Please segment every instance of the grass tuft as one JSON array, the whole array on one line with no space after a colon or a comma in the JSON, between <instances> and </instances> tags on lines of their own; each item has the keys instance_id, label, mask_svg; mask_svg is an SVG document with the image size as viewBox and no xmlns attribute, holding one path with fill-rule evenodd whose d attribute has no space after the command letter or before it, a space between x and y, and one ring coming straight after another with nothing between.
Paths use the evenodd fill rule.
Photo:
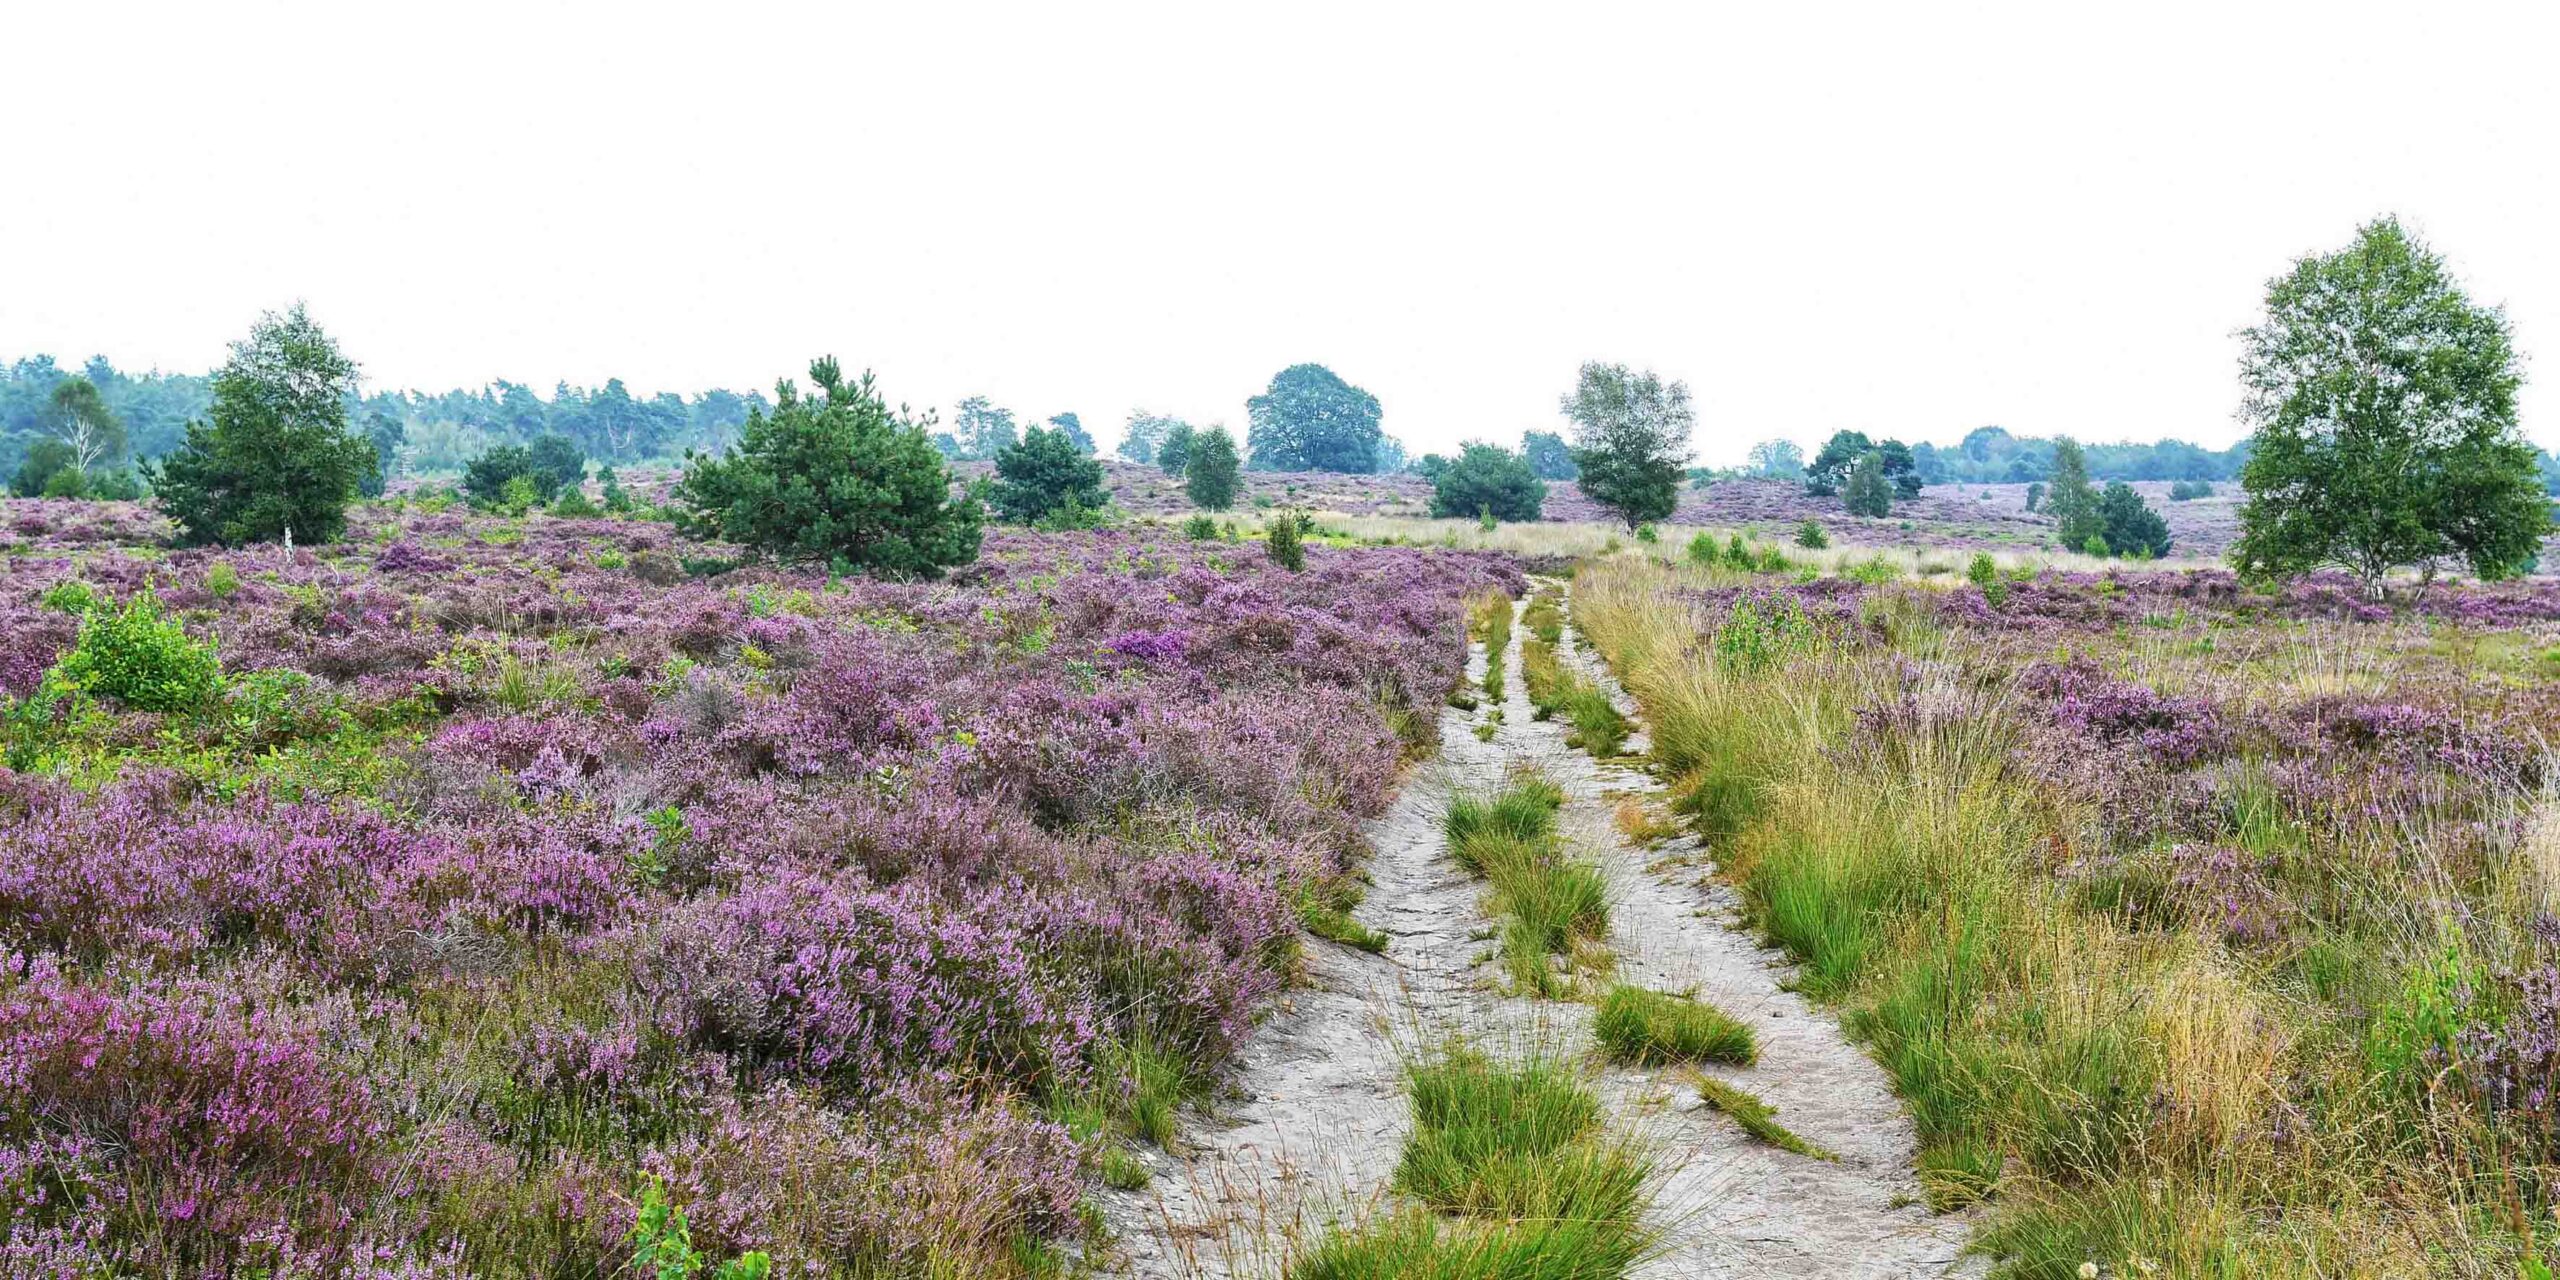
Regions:
<instances>
[{"instance_id":1,"label":"grass tuft","mask_svg":"<svg viewBox=\"0 0 2560 1280\"><path fill-rule=\"evenodd\" d=\"M1613 1061L1660 1064L1712 1061L1746 1066L1756 1060L1756 1038L1750 1027L1710 1005L1690 997L1653 991L1619 982L1602 996L1592 1026L1596 1037Z\"/></svg>"},{"instance_id":2,"label":"grass tuft","mask_svg":"<svg viewBox=\"0 0 2560 1280\"><path fill-rule=\"evenodd\" d=\"M1762 1142L1796 1154L1827 1161L1837 1161L1837 1155L1801 1137L1775 1120L1776 1109L1749 1091L1711 1077L1701 1077L1700 1095L1711 1106L1727 1115L1749 1134Z\"/></svg>"}]
</instances>

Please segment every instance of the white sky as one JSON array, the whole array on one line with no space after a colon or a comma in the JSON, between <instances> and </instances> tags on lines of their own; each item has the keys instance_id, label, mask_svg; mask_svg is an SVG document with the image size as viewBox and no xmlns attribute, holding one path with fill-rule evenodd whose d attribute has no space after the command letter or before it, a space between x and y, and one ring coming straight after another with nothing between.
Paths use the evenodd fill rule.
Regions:
<instances>
[{"instance_id":1,"label":"white sky","mask_svg":"<svg viewBox=\"0 0 2560 1280\"><path fill-rule=\"evenodd\" d=\"M197 371L262 310L303 298L381 387L627 382L637 391L764 386L830 351L918 408L981 392L1030 416L1071 408L1108 440L1133 406L1242 427L1244 401L1286 363L1319 360L1382 398L1387 429L1422 450L1560 424L1555 404L1584 358L1652 365L1695 390L1701 460L1726 463L1771 434L1812 442L1840 426L1944 442L1981 423L2089 438L2234 439L2236 330L2292 257L2345 243L2358 221L2395 210L2449 255L2477 298L2506 304L2528 357L2527 432L2560 441L2560 181L2560 6L2548 4L1747 5L1041 4L82 4L12 5L0 105L20 155L0 202L0 358L33 352Z\"/></svg>"}]
</instances>

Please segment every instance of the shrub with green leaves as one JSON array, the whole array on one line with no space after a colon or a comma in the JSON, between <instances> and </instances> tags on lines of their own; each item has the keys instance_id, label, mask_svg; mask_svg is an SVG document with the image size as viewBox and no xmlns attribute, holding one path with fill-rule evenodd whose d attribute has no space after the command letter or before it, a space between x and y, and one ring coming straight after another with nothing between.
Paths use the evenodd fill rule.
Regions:
<instances>
[{"instance_id":1,"label":"shrub with green leaves","mask_svg":"<svg viewBox=\"0 0 2560 1280\"><path fill-rule=\"evenodd\" d=\"M112 698L139 711L180 712L203 707L222 685L219 661L211 646L191 639L180 622L165 615L156 594L147 588L118 610L93 607L86 615L74 644L55 669L63 684L85 693Z\"/></svg>"},{"instance_id":2,"label":"shrub with green leaves","mask_svg":"<svg viewBox=\"0 0 2560 1280\"><path fill-rule=\"evenodd\" d=\"M213 378L213 397L206 421L189 423L184 442L149 466L149 477L163 508L181 528L181 540L190 545L276 540L288 534L305 545L334 541L345 531L345 509L378 461L372 441L349 429L347 407L357 391L357 367L297 304L289 313L264 317Z\"/></svg>"},{"instance_id":3,"label":"shrub with green leaves","mask_svg":"<svg viewBox=\"0 0 2560 1280\"><path fill-rule=\"evenodd\" d=\"M847 572L866 571L893 577L937 578L945 567L974 561L982 538L982 511L975 496L953 496L946 462L921 425L890 409L868 375L849 383L833 359L820 359L809 369L818 394L804 398L788 380L779 383L772 412L751 411L740 441L718 458L691 458L673 498L683 508L677 523L687 534L725 539L788 562L828 564Z\"/></svg>"},{"instance_id":4,"label":"shrub with green leaves","mask_svg":"<svg viewBox=\"0 0 2560 1280\"><path fill-rule=\"evenodd\" d=\"M1302 571L1305 564L1302 524L1297 512L1284 510L1270 524L1268 530L1268 553L1273 562L1292 572Z\"/></svg>"},{"instance_id":5,"label":"shrub with green leaves","mask_svg":"<svg viewBox=\"0 0 2560 1280\"><path fill-rule=\"evenodd\" d=\"M1800 523L1795 538L1796 545L1802 548L1817 550L1828 548L1829 543L1827 534L1818 521L1808 518Z\"/></svg>"}]
</instances>

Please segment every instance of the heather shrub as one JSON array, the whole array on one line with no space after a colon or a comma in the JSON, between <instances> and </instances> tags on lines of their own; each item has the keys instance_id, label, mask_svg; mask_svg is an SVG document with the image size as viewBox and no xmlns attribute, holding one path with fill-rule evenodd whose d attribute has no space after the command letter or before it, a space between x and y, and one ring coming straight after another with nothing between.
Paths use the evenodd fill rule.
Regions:
<instances>
[{"instance_id":1,"label":"heather shrub","mask_svg":"<svg viewBox=\"0 0 2560 1280\"><path fill-rule=\"evenodd\" d=\"M66 686L77 691L112 698L140 711L173 712L193 710L205 704L221 686L220 664L211 647L193 640L178 620L165 616L156 593L146 587L119 610L95 609L85 615L76 641L55 670Z\"/></svg>"},{"instance_id":2,"label":"heather shrub","mask_svg":"<svg viewBox=\"0 0 2560 1280\"><path fill-rule=\"evenodd\" d=\"M276 1260L280 1248L326 1259L342 1249L383 1174L383 1121L368 1090L331 1059L312 1029L218 984L174 983L118 992L38 970L0 992L0 1045L10 1066L0 1090L16 1123L80 1135L96 1144L97 1160L57 1169L56 1190L71 1213L101 1222L130 1265L189 1274L231 1274Z\"/></svg>"}]
</instances>

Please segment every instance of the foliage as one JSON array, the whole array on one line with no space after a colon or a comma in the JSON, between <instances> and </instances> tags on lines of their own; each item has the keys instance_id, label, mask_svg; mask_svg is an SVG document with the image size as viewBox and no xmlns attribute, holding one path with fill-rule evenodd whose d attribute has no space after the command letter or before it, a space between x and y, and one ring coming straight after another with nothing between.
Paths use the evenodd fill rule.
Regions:
<instances>
[{"instance_id":1,"label":"foliage","mask_svg":"<svg viewBox=\"0 0 2560 1280\"><path fill-rule=\"evenodd\" d=\"M1889 516L1894 488L1885 476L1885 455L1879 450L1872 450L1860 456L1854 465L1842 490L1844 505L1849 514L1879 519Z\"/></svg>"},{"instance_id":2,"label":"foliage","mask_svg":"<svg viewBox=\"0 0 2560 1280\"><path fill-rule=\"evenodd\" d=\"M1003 518L1019 523L1036 523L1066 508L1098 513L1110 500L1103 486L1103 467L1063 431L1033 427L1016 444L1000 450L996 456L997 480L992 489L992 503Z\"/></svg>"},{"instance_id":3,"label":"foliage","mask_svg":"<svg viewBox=\"0 0 2560 1280\"><path fill-rule=\"evenodd\" d=\"M9 485L14 496L29 498L43 496L58 474L67 471L75 471L73 449L61 440L48 438L37 441L26 449Z\"/></svg>"},{"instance_id":4,"label":"foliage","mask_svg":"<svg viewBox=\"0 0 2560 1280\"><path fill-rule=\"evenodd\" d=\"M2354 243L2335 253L2307 257L2269 285L2264 322L2245 332L2246 416L2257 424L2241 479L2247 495L2231 560L2248 577L2287 577L2326 565L2345 567L2374 594L2391 568L2414 565L2431 575L2440 561L2460 560L2484 580L2514 576L2535 555L2551 524L2535 451L2520 435L2516 420L2517 360L2503 312L2471 303L2437 254L2386 217L2359 229Z\"/></svg>"},{"instance_id":5,"label":"foliage","mask_svg":"<svg viewBox=\"0 0 2560 1280\"><path fill-rule=\"evenodd\" d=\"M1826 549L1829 544L1827 534L1819 522L1808 517L1799 524L1794 537L1795 544L1802 548L1815 550Z\"/></svg>"},{"instance_id":6,"label":"foliage","mask_svg":"<svg viewBox=\"0 0 2560 1280\"><path fill-rule=\"evenodd\" d=\"M2106 521L2097 492L2091 487L2080 447L2067 437L2056 442L2050 482L2045 494L2044 511L2055 519L2057 541L2066 548L2079 548L2095 537L2104 537Z\"/></svg>"},{"instance_id":7,"label":"foliage","mask_svg":"<svg viewBox=\"0 0 2560 1280\"><path fill-rule=\"evenodd\" d=\"M1293 365L1275 374L1265 392L1248 399L1250 464L1257 470L1311 470L1365 474L1377 471L1381 408L1375 396L1348 383L1321 364Z\"/></svg>"},{"instance_id":8,"label":"foliage","mask_svg":"<svg viewBox=\"0 0 2560 1280\"><path fill-rule=\"evenodd\" d=\"M1835 433L1804 471L1806 491L1813 496L1824 497L1842 494L1862 460L1871 454L1877 455L1882 476L1891 489L1890 497L1911 498L1922 492L1922 481L1912 449L1897 440L1873 442L1863 432L1844 430Z\"/></svg>"},{"instance_id":9,"label":"foliage","mask_svg":"<svg viewBox=\"0 0 2560 1280\"><path fill-rule=\"evenodd\" d=\"M1523 433L1522 456L1536 477L1543 480L1573 480L1579 477L1579 468L1574 462L1570 446L1558 432L1531 430Z\"/></svg>"},{"instance_id":10,"label":"foliage","mask_svg":"<svg viewBox=\"0 0 2560 1280\"><path fill-rule=\"evenodd\" d=\"M2213 497L2215 492L2212 482L2204 480L2181 480L2172 483L2168 493L2169 500L2173 502L2181 502Z\"/></svg>"},{"instance_id":11,"label":"foliage","mask_svg":"<svg viewBox=\"0 0 2560 1280\"><path fill-rule=\"evenodd\" d=\"M406 439L406 426L400 421L376 409L366 413L364 434L373 451L373 467L359 482L359 496L378 499L383 496L391 479L399 470L400 450Z\"/></svg>"},{"instance_id":12,"label":"foliage","mask_svg":"<svg viewBox=\"0 0 2560 1280\"><path fill-rule=\"evenodd\" d=\"M1776 1109L1748 1090L1711 1077L1700 1077L1700 1094L1706 1103L1730 1117L1751 1136L1780 1149L1814 1159L1837 1161L1837 1155L1806 1140L1775 1120Z\"/></svg>"},{"instance_id":13,"label":"foliage","mask_svg":"<svg viewBox=\"0 0 2560 1280\"><path fill-rule=\"evenodd\" d=\"M1287 508L1275 513L1267 528L1267 552L1272 561L1290 572L1302 571L1306 565L1303 540L1305 525L1301 513Z\"/></svg>"},{"instance_id":14,"label":"foliage","mask_svg":"<svg viewBox=\"0 0 2560 1280\"><path fill-rule=\"evenodd\" d=\"M211 647L191 639L178 619L167 617L155 592L146 587L117 611L94 605L84 614L77 638L56 669L65 688L111 698L138 711L181 712L203 707L221 687L220 663Z\"/></svg>"},{"instance_id":15,"label":"foliage","mask_svg":"<svg viewBox=\"0 0 2560 1280\"><path fill-rule=\"evenodd\" d=\"M182 540L191 545L276 540L290 534L306 545L335 541L344 530L346 506L374 464L373 444L347 430L347 401L356 389L357 367L298 305L284 315L264 315L247 338L233 345L229 361L215 375L207 421L189 423L184 443L157 462L149 477L164 509L180 526Z\"/></svg>"},{"instance_id":16,"label":"foliage","mask_svg":"<svg viewBox=\"0 0 2560 1280\"><path fill-rule=\"evenodd\" d=\"M1167 474L1186 475L1194 442L1204 434L1190 424L1179 420L1169 420L1157 445L1156 462Z\"/></svg>"},{"instance_id":17,"label":"foliage","mask_svg":"<svg viewBox=\"0 0 2560 1280\"><path fill-rule=\"evenodd\" d=\"M1065 436L1069 443L1086 457L1094 457L1098 452L1098 447L1092 436L1082 425L1079 416L1072 412L1063 412L1051 416L1047 422L1053 430Z\"/></svg>"},{"instance_id":18,"label":"foliage","mask_svg":"<svg viewBox=\"0 0 2560 1280\"><path fill-rule=\"evenodd\" d=\"M1666 384L1651 371L1632 372L1625 366L1592 362L1582 366L1575 391L1563 398L1562 410L1576 428L1574 460L1581 472L1581 492L1619 518L1630 530L1647 522L1666 518L1674 512L1695 422L1687 386L1675 380Z\"/></svg>"},{"instance_id":19,"label":"foliage","mask_svg":"<svg viewBox=\"0 0 2560 1280\"><path fill-rule=\"evenodd\" d=\"M531 474L535 477L537 492L547 502L564 491L582 487L585 479L586 454L574 441L557 432L546 432L533 440L526 451Z\"/></svg>"},{"instance_id":20,"label":"foliage","mask_svg":"<svg viewBox=\"0 0 2560 1280\"><path fill-rule=\"evenodd\" d=\"M1528 522L1540 519L1546 486L1524 457L1488 444L1470 443L1463 446L1459 457L1436 475L1430 513L1437 518L1455 518L1483 514L1498 522Z\"/></svg>"},{"instance_id":21,"label":"foliage","mask_svg":"<svg viewBox=\"0 0 2560 1280\"><path fill-rule=\"evenodd\" d=\"M1796 479L1805 475L1806 463L1802 449L1793 440L1773 439L1754 444L1747 455L1746 464L1754 474L1774 479Z\"/></svg>"},{"instance_id":22,"label":"foliage","mask_svg":"<svg viewBox=\"0 0 2560 1280\"><path fill-rule=\"evenodd\" d=\"M2165 521L2125 482L2117 481L2108 484L2099 497L2098 508L2106 544L2115 555L2157 559L2169 553L2171 541Z\"/></svg>"},{"instance_id":23,"label":"foliage","mask_svg":"<svg viewBox=\"0 0 2560 1280\"><path fill-rule=\"evenodd\" d=\"M530 503L550 500L558 488L547 473L536 470L529 450L522 445L498 445L473 458L465 469L461 489L474 503L485 508L521 510ZM511 486L520 490L511 494Z\"/></svg>"},{"instance_id":24,"label":"foliage","mask_svg":"<svg viewBox=\"0 0 2560 1280\"><path fill-rule=\"evenodd\" d=\"M106 403L96 385L87 378L74 376L63 379L52 389L47 427L71 451L71 467L84 474L123 457L129 445L125 426Z\"/></svg>"},{"instance_id":25,"label":"foliage","mask_svg":"<svg viewBox=\"0 0 2560 1280\"><path fill-rule=\"evenodd\" d=\"M788 562L824 564L896 577L935 578L946 567L975 560L981 536L982 511L975 497L953 497L947 467L919 425L887 407L869 374L848 383L831 357L811 364L817 396L804 399L788 379L778 383L773 413L751 412L743 438L718 459L694 459L672 495L684 509L678 524L689 532L724 539Z\"/></svg>"},{"instance_id":26,"label":"foliage","mask_svg":"<svg viewBox=\"0 0 2560 1280\"><path fill-rule=\"evenodd\" d=\"M1018 442L1020 433L1011 410L995 406L985 396L971 396L961 401L956 408L953 430L948 433L937 433L931 438L937 449L953 460L991 460Z\"/></svg>"},{"instance_id":27,"label":"foliage","mask_svg":"<svg viewBox=\"0 0 2560 1280\"><path fill-rule=\"evenodd\" d=\"M1177 427L1188 428L1180 419L1154 414L1144 409L1136 409L1131 413L1116 451L1119 457L1131 462L1144 465L1157 463L1160 448Z\"/></svg>"},{"instance_id":28,"label":"foliage","mask_svg":"<svg viewBox=\"0 0 2560 1280\"><path fill-rule=\"evenodd\" d=\"M771 1272L771 1258L761 1251L752 1251L715 1267L693 1247L691 1231L682 1208L668 1201L662 1181L652 1178L644 1183L634 1225L625 1239L634 1252L629 1269L648 1280L767 1280Z\"/></svg>"},{"instance_id":29,"label":"foliage","mask_svg":"<svg viewBox=\"0 0 2560 1280\"><path fill-rule=\"evenodd\" d=\"M1195 506L1212 511L1224 511L1233 507L1238 491L1240 465L1234 440L1222 426L1203 431L1182 433L1177 437L1169 437L1159 454L1160 458L1179 449L1183 462L1186 495Z\"/></svg>"}]
</instances>

